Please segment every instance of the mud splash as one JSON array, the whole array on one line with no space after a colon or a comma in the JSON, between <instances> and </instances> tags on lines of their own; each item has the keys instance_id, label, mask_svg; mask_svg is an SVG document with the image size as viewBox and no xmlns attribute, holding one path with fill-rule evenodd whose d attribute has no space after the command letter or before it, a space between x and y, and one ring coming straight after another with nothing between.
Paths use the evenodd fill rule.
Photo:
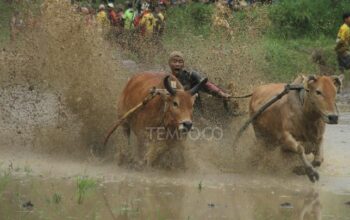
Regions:
<instances>
[{"instance_id":1,"label":"mud splash","mask_svg":"<svg viewBox=\"0 0 350 220\"><path fill-rule=\"evenodd\" d=\"M151 58L150 54L144 54L145 60L137 59L141 64L128 60L123 60L124 51L110 41L105 39L99 29L86 25L81 14L74 12L69 2L60 2L52 0L45 0L40 7L39 15L34 18L36 26L24 31L17 41L5 47L0 53L1 75L0 84L1 118L0 148L6 150L10 148L66 157L72 157L85 160L94 157L91 153L104 153L103 159L114 160L116 146L125 145L125 140L118 131L106 149L102 149L102 142L106 132L116 120L116 103L118 95L129 77L137 71L150 69L157 70L166 70L168 52L175 50L180 50L184 52L188 66L206 72L212 81L227 87L229 79L233 79L232 73L235 72L235 81L230 81L231 90L234 94L239 93L249 92L251 88L245 88L239 81L255 81L256 76L248 52L243 50L244 45L238 45L230 46L224 39L219 45L212 39L195 38L195 43L188 49L188 42L169 44L148 63L143 63ZM214 171L219 167L232 166L231 148L230 135L237 128L237 122L224 112L221 100L203 95L204 105L208 106L203 113L203 119L198 117L198 123L205 126L214 124L225 129L225 139L218 141L206 141L189 143L188 152L189 167L196 169L207 169ZM212 64L207 62L214 58L230 65ZM242 65L243 59L248 65ZM143 51L148 52L146 46ZM245 66L250 68L241 68Z\"/></svg>"},{"instance_id":2,"label":"mud splash","mask_svg":"<svg viewBox=\"0 0 350 220\"><path fill-rule=\"evenodd\" d=\"M3 146L27 145L32 147L39 152L62 153L79 157L92 149L95 150L99 148L105 132L116 117L115 106L118 93L130 74L123 69L118 61L112 59L112 54L115 50L109 43L102 38L102 34L91 28L85 26L82 16L73 12L71 5L67 2L45 1L41 6L40 16L37 17L37 25L34 30L27 30L15 44L5 48L1 55L1 108L2 119L1 123Z\"/></svg>"}]
</instances>

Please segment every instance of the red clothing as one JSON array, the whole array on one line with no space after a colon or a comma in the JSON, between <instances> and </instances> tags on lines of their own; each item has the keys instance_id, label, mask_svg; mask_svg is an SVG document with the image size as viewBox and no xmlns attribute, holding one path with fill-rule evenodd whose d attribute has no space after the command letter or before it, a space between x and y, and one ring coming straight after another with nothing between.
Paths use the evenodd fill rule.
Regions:
<instances>
[{"instance_id":1,"label":"red clothing","mask_svg":"<svg viewBox=\"0 0 350 220\"><path fill-rule=\"evenodd\" d=\"M108 14L108 17L112 26L117 26L118 22L118 15L114 10L110 10Z\"/></svg>"}]
</instances>

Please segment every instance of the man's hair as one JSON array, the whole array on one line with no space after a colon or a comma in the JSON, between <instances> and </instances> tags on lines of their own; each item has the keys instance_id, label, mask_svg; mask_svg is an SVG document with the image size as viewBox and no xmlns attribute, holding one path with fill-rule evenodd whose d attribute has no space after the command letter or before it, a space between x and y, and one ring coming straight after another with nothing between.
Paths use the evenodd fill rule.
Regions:
<instances>
[{"instance_id":1,"label":"man's hair","mask_svg":"<svg viewBox=\"0 0 350 220\"><path fill-rule=\"evenodd\" d=\"M170 53L169 57L169 61L174 58L177 57L184 59L184 55L179 51L174 51Z\"/></svg>"},{"instance_id":2,"label":"man's hair","mask_svg":"<svg viewBox=\"0 0 350 220\"><path fill-rule=\"evenodd\" d=\"M344 13L343 16L343 21L345 21L349 16L350 18L350 12L346 12L348 13Z\"/></svg>"}]
</instances>

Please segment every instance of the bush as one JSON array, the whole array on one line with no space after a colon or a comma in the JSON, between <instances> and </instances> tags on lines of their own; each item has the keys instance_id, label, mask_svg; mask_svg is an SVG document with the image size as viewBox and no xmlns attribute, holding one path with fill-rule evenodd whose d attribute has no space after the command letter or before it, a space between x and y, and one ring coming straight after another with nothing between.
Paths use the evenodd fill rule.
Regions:
<instances>
[{"instance_id":1,"label":"bush","mask_svg":"<svg viewBox=\"0 0 350 220\"><path fill-rule=\"evenodd\" d=\"M342 14L347 11L350 11L350 4L344 0L299 0L297 1L293 0L281 0L280 2L273 5L268 13L272 23L273 32L284 37L303 37L307 36L316 37L320 35L327 35L335 38L338 29L342 22Z\"/></svg>"},{"instance_id":2,"label":"bush","mask_svg":"<svg viewBox=\"0 0 350 220\"><path fill-rule=\"evenodd\" d=\"M208 5L199 3L192 3L187 5L175 7L170 8L167 12L167 26L166 28L169 34L173 35L174 34L181 34L190 32L196 35L205 35L209 34L212 22L212 17L214 9L212 5Z\"/></svg>"}]
</instances>

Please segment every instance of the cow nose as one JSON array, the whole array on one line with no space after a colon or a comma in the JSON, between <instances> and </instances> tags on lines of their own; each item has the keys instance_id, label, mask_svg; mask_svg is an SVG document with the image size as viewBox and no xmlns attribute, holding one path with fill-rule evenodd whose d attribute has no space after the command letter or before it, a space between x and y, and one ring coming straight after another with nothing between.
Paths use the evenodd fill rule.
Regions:
<instances>
[{"instance_id":1,"label":"cow nose","mask_svg":"<svg viewBox=\"0 0 350 220\"><path fill-rule=\"evenodd\" d=\"M192 122L190 121L187 121L183 122L183 125L187 131L190 131L192 127Z\"/></svg>"},{"instance_id":2,"label":"cow nose","mask_svg":"<svg viewBox=\"0 0 350 220\"><path fill-rule=\"evenodd\" d=\"M328 115L328 119L330 124L337 124L338 122L338 115Z\"/></svg>"}]
</instances>

